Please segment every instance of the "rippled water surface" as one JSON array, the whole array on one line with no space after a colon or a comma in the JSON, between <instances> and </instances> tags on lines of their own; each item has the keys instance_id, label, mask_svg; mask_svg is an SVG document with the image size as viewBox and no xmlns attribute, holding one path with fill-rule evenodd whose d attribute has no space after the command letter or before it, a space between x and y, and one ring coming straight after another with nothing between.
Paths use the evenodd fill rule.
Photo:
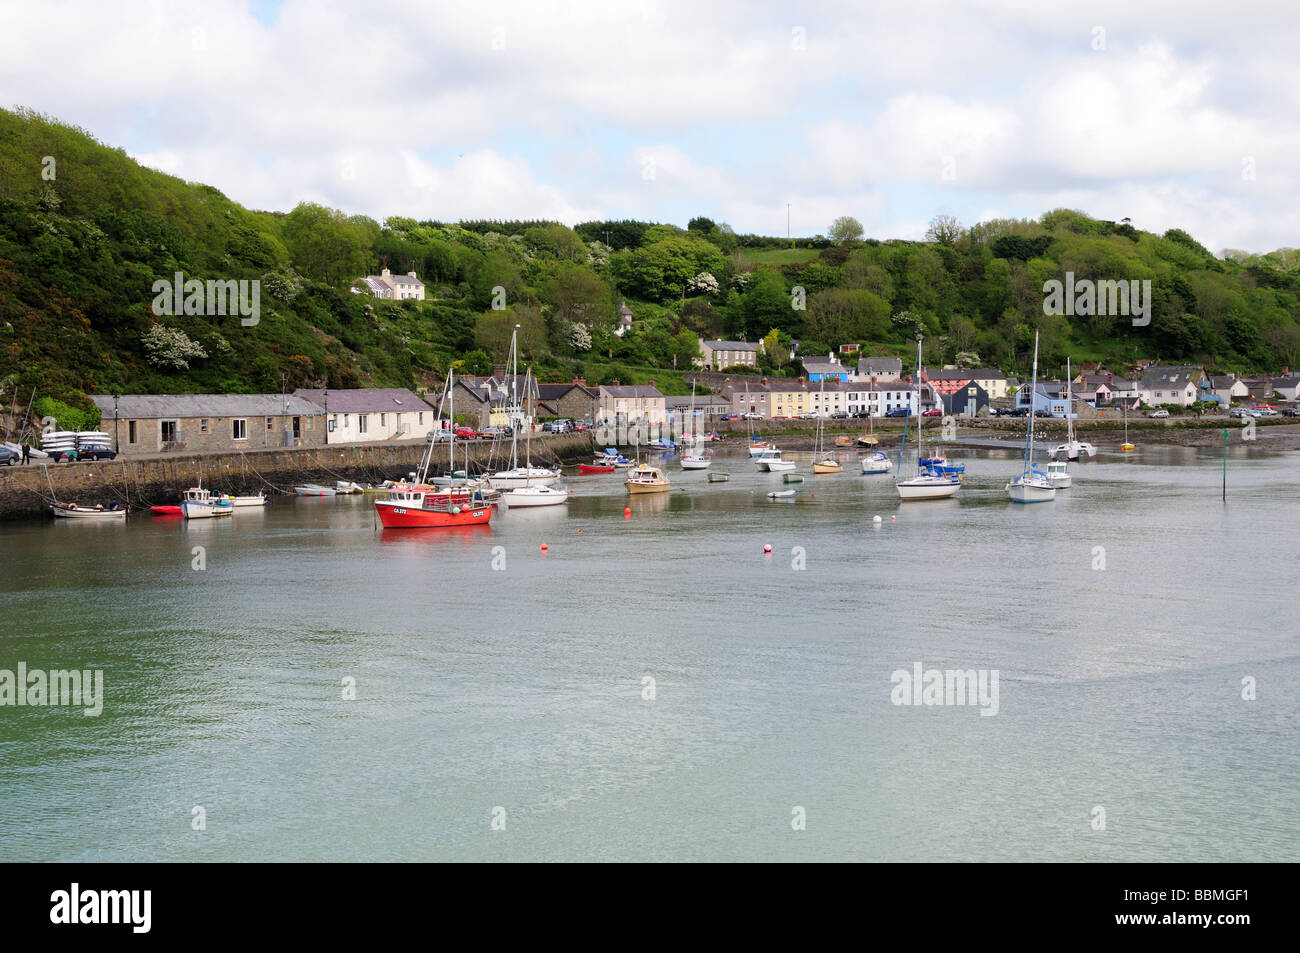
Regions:
<instances>
[{"instance_id":1,"label":"rippled water surface","mask_svg":"<svg viewBox=\"0 0 1300 953\"><path fill-rule=\"evenodd\" d=\"M268 509L187 524L134 513L123 527L56 521L0 524L0 669L103 669L107 695L99 718L68 708L0 707L0 859L172 860L441 859L1295 860L1300 854L1300 657L1296 619L1300 573L1300 454L1231 458L1227 505L1220 500L1221 460L1210 452L1169 447L1073 467L1077 484L1049 505L1013 507L1001 487L1018 466L1012 451L972 450L960 499L899 505L890 478L845 474L806 479L793 502L768 502L781 477L760 474L734 450L715 461L727 484L669 466L670 495L629 500L616 476L573 477L567 507L502 513L490 527L463 531L381 532L367 498L277 499ZM891 705L891 672L924 668L997 670L999 708ZM204 808L207 830L192 830L194 807ZM1243 701L1243 679L1253 679L1257 698Z\"/></svg>"}]
</instances>

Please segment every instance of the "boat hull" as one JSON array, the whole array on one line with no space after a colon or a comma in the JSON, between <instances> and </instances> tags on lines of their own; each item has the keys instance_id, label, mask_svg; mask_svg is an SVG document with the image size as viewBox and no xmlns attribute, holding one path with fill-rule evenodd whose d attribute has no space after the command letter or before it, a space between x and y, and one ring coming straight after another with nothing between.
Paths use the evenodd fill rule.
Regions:
<instances>
[{"instance_id":1,"label":"boat hull","mask_svg":"<svg viewBox=\"0 0 1300 953\"><path fill-rule=\"evenodd\" d=\"M156 515L163 516L183 516L182 506L176 505L157 505L151 507L151 512Z\"/></svg>"},{"instance_id":2,"label":"boat hull","mask_svg":"<svg viewBox=\"0 0 1300 953\"><path fill-rule=\"evenodd\" d=\"M694 470L707 469L711 463L710 459L703 457L683 457L680 462L682 470Z\"/></svg>"},{"instance_id":3,"label":"boat hull","mask_svg":"<svg viewBox=\"0 0 1300 953\"><path fill-rule=\"evenodd\" d=\"M579 474L603 474L615 472L616 467L613 465L597 465L579 464Z\"/></svg>"},{"instance_id":4,"label":"boat hull","mask_svg":"<svg viewBox=\"0 0 1300 953\"><path fill-rule=\"evenodd\" d=\"M180 506L182 515L188 519L214 518L219 516L230 515L234 506L190 501L185 501Z\"/></svg>"},{"instance_id":5,"label":"boat hull","mask_svg":"<svg viewBox=\"0 0 1300 953\"><path fill-rule=\"evenodd\" d=\"M321 497L337 495L337 490L330 487L326 487L305 485L295 487L295 494L302 496L317 496Z\"/></svg>"},{"instance_id":6,"label":"boat hull","mask_svg":"<svg viewBox=\"0 0 1300 953\"><path fill-rule=\"evenodd\" d=\"M530 487L512 491L503 494L503 500L508 508L537 507L560 505L565 504L568 499L568 494L559 489Z\"/></svg>"},{"instance_id":7,"label":"boat hull","mask_svg":"<svg viewBox=\"0 0 1300 953\"><path fill-rule=\"evenodd\" d=\"M1035 483L1012 482L1007 485L1008 496L1012 502L1024 504L1047 502L1054 500L1056 492L1056 486L1045 486Z\"/></svg>"},{"instance_id":8,"label":"boat hull","mask_svg":"<svg viewBox=\"0 0 1300 953\"><path fill-rule=\"evenodd\" d=\"M376 501L375 508L384 529L408 529L437 528L489 524L493 510L491 506L461 508L457 513L454 507L445 510L393 505L383 501Z\"/></svg>"},{"instance_id":9,"label":"boat hull","mask_svg":"<svg viewBox=\"0 0 1300 953\"><path fill-rule=\"evenodd\" d=\"M627 481L626 486L630 494L639 495L663 493L670 491L670 485L666 482L661 484L655 483L648 483Z\"/></svg>"},{"instance_id":10,"label":"boat hull","mask_svg":"<svg viewBox=\"0 0 1300 953\"><path fill-rule=\"evenodd\" d=\"M955 495L961 487L961 482L957 480L913 480L895 485L901 501L911 501L949 498Z\"/></svg>"},{"instance_id":11,"label":"boat hull","mask_svg":"<svg viewBox=\"0 0 1300 953\"><path fill-rule=\"evenodd\" d=\"M828 462L824 461L822 462L814 463L812 468L815 475L823 475L839 473L842 471L842 466L837 462Z\"/></svg>"},{"instance_id":12,"label":"boat hull","mask_svg":"<svg viewBox=\"0 0 1300 953\"><path fill-rule=\"evenodd\" d=\"M51 512L56 518L75 519L108 520L125 519L128 511L124 508L116 510L83 508L72 506L51 505Z\"/></svg>"}]
</instances>

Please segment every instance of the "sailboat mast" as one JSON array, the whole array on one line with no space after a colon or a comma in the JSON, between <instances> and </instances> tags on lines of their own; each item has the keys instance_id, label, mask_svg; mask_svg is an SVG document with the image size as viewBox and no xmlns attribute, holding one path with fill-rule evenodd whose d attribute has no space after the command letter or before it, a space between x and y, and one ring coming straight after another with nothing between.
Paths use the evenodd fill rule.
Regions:
<instances>
[{"instance_id":1,"label":"sailboat mast","mask_svg":"<svg viewBox=\"0 0 1300 953\"><path fill-rule=\"evenodd\" d=\"M922 429L923 425L922 406L922 385L923 371L921 366L922 358L922 339L918 336L917 373L917 403L918 425L917 437L918 453L918 473L922 468L921 460L923 455Z\"/></svg>"},{"instance_id":2,"label":"sailboat mast","mask_svg":"<svg viewBox=\"0 0 1300 953\"><path fill-rule=\"evenodd\" d=\"M1036 412L1036 377L1039 335L1036 330L1031 381L1031 388L1026 450L1023 474L1027 475L1032 465L1034 423Z\"/></svg>"},{"instance_id":3,"label":"sailboat mast","mask_svg":"<svg viewBox=\"0 0 1300 953\"><path fill-rule=\"evenodd\" d=\"M1067 448L1067 459L1072 451L1074 442L1073 421L1073 409L1071 383L1072 374L1069 356L1067 356L1067 442L1069 446Z\"/></svg>"}]
</instances>

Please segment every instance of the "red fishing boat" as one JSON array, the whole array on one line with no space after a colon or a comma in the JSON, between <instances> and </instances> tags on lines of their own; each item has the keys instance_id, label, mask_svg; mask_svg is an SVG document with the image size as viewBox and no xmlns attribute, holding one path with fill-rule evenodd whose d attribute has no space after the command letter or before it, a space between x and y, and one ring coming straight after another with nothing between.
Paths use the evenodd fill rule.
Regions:
<instances>
[{"instance_id":1,"label":"red fishing boat","mask_svg":"<svg viewBox=\"0 0 1300 953\"><path fill-rule=\"evenodd\" d=\"M388 499L375 501L375 508L381 523L385 529L450 527L489 524L495 505L482 490L469 490L462 496L458 491L465 488L454 488L451 492L435 487L415 486L391 493Z\"/></svg>"},{"instance_id":2,"label":"red fishing boat","mask_svg":"<svg viewBox=\"0 0 1300 953\"><path fill-rule=\"evenodd\" d=\"M489 523L496 505L500 500L500 494L477 481L447 486L430 485L426 482L435 444L431 440L425 449L415 483L391 487L387 498L376 500L374 504L379 520L385 529L430 528L482 525ZM454 440L449 446L449 463L454 471ZM452 377L449 373L444 394L446 400L451 391Z\"/></svg>"},{"instance_id":3,"label":"red fishing boat","mask_svg":"<svg viewBox=\"0 0 1300 953\"><path fill-rule=\"evenodd\" d=\"M579 464L579 474L598 474L611 473L615 471L615 466L611 465Z\"/></svg>"},{"instance_id":4,"label":"red fishing boat","mask_svg":"<svg viewBox=\"0 0 1300 953\"><path fill-rule=\"evenodd\" d=\"M183 516L182 508L178 505L156 505L151 507L151 512L156 515L165 516Z\"/></svg>"}]
</instances>

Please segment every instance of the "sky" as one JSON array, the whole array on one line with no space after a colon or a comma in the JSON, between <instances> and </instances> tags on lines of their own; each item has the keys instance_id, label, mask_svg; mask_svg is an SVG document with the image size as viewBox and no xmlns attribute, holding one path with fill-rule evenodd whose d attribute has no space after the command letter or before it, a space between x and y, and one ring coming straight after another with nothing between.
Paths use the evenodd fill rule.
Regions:
<instances>
[{"instance_id":1,"label":"sky","mask_svg":"<svg viewBox=\"0 0 1300 953\"><path fill-rule=\"evenodd\" d=\"M1284 2L1019 2L676 2L603 0L356 3L337 0L47 0L0 0L0 106L25 106L75 125L154 168L215 187L247 207L286 211L307 200L376 218L585 220L631 218L684 225L697 214L761 235L823 235L838 215L853 215L874 238L921 238L934 215L952 215L966 225L996 217L1033 217L1062 206L1157 232L1182 227L1216 253L1228 247L1259 252L1300 245L1300 12Z\"/></svg>"}]
</instances>

